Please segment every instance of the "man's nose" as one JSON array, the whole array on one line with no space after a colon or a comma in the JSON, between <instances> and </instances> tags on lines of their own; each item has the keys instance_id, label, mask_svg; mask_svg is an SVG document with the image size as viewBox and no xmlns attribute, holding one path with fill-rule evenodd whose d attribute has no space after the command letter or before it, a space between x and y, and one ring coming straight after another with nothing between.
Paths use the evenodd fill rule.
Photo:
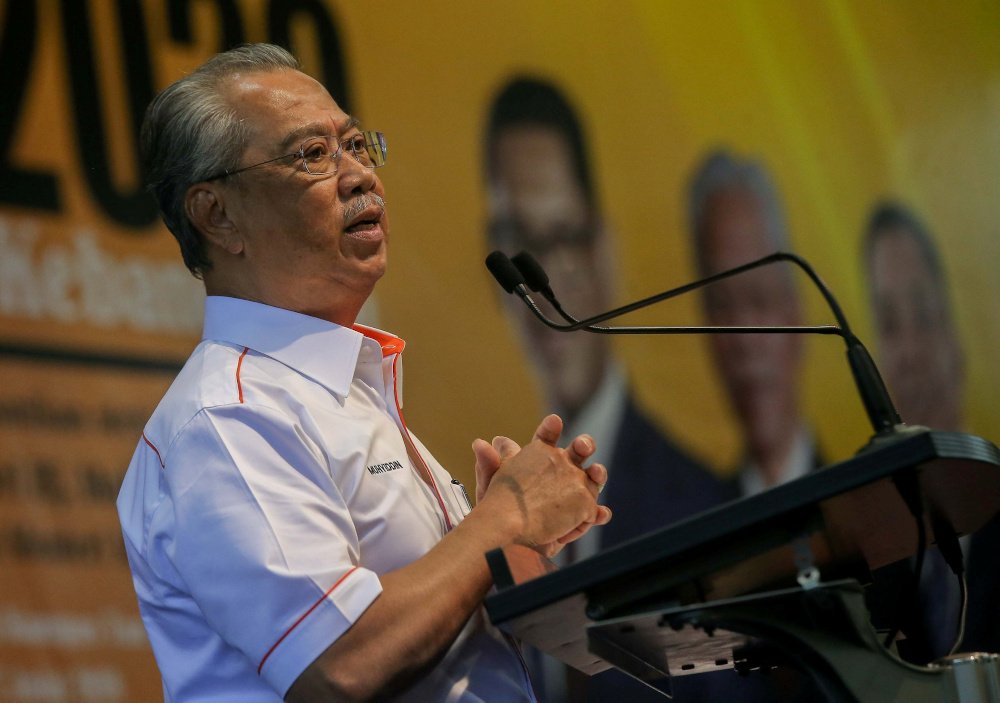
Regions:
<instances>
[{"instance_id":1,"label":"man's nose","mask_svg":"<svg viewBox=\"0 0 1000 703\"><path fill-rule=\"evenodd\" d=\"M378 179L374 169L366 167L358 161L350 151L346 151L340 155L338 169L339 185L342 195L347 196L362 194L366 193L374 189Z\"/></svg>"}]
</instances>

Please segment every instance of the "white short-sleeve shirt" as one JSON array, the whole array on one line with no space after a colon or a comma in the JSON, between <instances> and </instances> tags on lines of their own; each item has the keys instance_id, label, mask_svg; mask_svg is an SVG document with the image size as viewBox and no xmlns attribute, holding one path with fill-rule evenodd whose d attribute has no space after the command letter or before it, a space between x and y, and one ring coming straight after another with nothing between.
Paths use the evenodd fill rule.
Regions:
<instances>
[{"instance_id":1,"label":"white short-sleeve shirt","mask_svg":"<svg viewBox=\"0 0 1000 703\"><path fill-rule=\"evenodd\" d=\"M149 420L129 467L117 503L141 614L162 675L165 699L171 703L277 703L308 665L355 622L381 592L379 577L423 557L468 511L449 476L405 426L401 414L402 340L373 329L340 327L309 316L234 298L208 297L203 338ZM442 661L397 700L462 702L534 700L518 652L478 608ZM403 435L408 436L433 480L432 486L422 479L408 457Z\"/></svg>"}]
</instances>

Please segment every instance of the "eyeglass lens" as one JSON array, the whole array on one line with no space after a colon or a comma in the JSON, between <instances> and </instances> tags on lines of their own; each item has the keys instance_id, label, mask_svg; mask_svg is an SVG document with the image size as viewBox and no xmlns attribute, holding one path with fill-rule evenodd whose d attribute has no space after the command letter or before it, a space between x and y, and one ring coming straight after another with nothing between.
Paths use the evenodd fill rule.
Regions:
<instances>
[{"instance_id":1,"label":"eyeglass lens","mask_svg":"<svg viewBox=\"0 0 1000 703\"><path fill-rule=\"evenodd\" d=\"M315 137L302 142L301 153L304 167L310 174L317 175L336 173L340 156L343 151L349 151L356 160L367 168L378 168L386 163L386 144L384 135L380 132L372 131L365 131L339 143L334 136Z\"/></svg>"}]
</instances>

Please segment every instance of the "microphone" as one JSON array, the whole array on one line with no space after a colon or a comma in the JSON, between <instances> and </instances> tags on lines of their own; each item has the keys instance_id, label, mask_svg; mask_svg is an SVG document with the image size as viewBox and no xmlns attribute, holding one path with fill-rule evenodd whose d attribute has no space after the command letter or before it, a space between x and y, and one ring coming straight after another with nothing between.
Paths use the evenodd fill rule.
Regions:
<instances>
[{"instance_id":1,"label":"microphone","mask_svg":"<svg viewBox=\"0 0 1000 703\"><path fill-rule=\"evenodd\" d=\"M555 295L549 285L549 279L543 268L526 250L514 255L510 260L522 276L527 285L532 291L541 293L551 304L556 301Z\"/></svg>"},{"instance_id":2,"label":"microphone","mask_svg":"<svg viewBox=\"0 0 1000 703\"><path fill-rule=\"evenodd\" d=\"M568 314L562 307L549 285L549 279L541 265L526 251L522 251L510 259L512 263L522 275L527 285L532 291L540 293L553 307L560 316L569 323L574 324L578 322L576 318ZM595 331L604 332L608 328L593 328L587 331Z\"/></svg>"},{"instance_id":3,"label":"microphone","mask_svg":"<svg viewBox=\"0 0 1000 703\"><path fill-rule=\"evenodd\" d=\"M550 288L547 276L538 262L527 252L523 251L501 265L490 265L490 269L508 292L515 291L539 320L548 327L565 332L584 330L591 333L614 334L691 334L812 333L837 335L844 339L853 380L875 433L858 454L905 435L927 429L905 426L895 408L871 355L851 330L848 321L830 289L808 262L795 254L778 252L749 263L663 292L580 321L564 311ZM723 279L781 261L788 261L801 268L820 291L836 319L837 325L805 326L741 326L605 327L596 324L692 291ZM926 524L923 518L925 508L916 475L912 469L893 477L894 483L916 522L918 542L915 582L920 583L927 540ZM525 285L548 300L567 324L555 322L547 318L525 290ZM518 270L517 279L524 284L509 289L496 271L509 267ZM489 256L495 261L508 259L502 252L496 251ZM897 627L884 641L887 648L898 632ZM959 560L953 568L957 574L962 572L962 564Z\"/></svg>"},{"instance_id":4,"label":"microphone","mask_svg":"<svg viewBox=\"0 0 1000 703\"><path fill-rule=\"evenodd\" d=\"M485 260L486 266L503 289L508 293L516 292L523 297L527 295L525 288L525 280L521 273L506 255L499 251L493 251Z\"/></svg>"},{"instance_id":5,"label":"microphone","mask_svg":"<svg viewBox=\"0 0 1000 703\"><path fill-rule=\"evenodd\" d=\"M505 291L516 293L542 323L551 328L563 332L584 331L602 334L740 334L780 333L837 335L844 339L851 373L875 434L872 440L879 440L901 432L905 428L869 352L851 330L848 321L830 289L809 263L797 255L786 252L778 252L740 266L660 293L582 320L576 319L564 310L549 286L548 278L540 264L528 253L522 251L511 260L500 251L494 251L487 258L487 266ZM761 326L621 326L605 327L597 324L684 294L726 278L781 261L791 262L803 270L820 291L836 319L837 325ZM566 323L550 320L538 307L527 291L526 287L546 298Z\"/></svg>"}]
</instances>

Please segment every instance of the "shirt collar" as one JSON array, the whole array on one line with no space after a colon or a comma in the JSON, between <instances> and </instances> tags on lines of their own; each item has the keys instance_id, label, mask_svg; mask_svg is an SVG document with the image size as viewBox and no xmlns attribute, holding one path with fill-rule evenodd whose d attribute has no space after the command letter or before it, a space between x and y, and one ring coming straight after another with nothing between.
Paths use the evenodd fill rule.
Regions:
<instances>
[{"instance_id":1,"label":"shirt collar","mask_svg":"<svg viewBox=\"0 0 1000 703\"><path fill-rule=\"evenodd\" d=\"M385 332L359 325L349 328L307 315L246 300L219 296L208 296L206 300L203 339L228 343L249 348L285 364L341 396L347 396L357 367L360 349L366 338L381 349L383 357L402 352L404 341Z\"/></svg>"},{"instance_id":2,"label":"shirt collar","mask_svg":"<svg viewBox=\"0 0 1000 703\"><path fill-rule=\"evenodd\" d=\"M806 425L800 425L794 438L792 446L782 468L782 473L778 485L806 476L813 468L815 449L815 442L811 431ZM739 479L742 495L747 496L762 492L768 488L761 470L749 459L743 466L739 475Z\"/></svg>"},{"instance_id":3,"label":"shirt collar","mask_svg":"<svg viewBox=\"0 0 1000 703\"><path fill-rule=\"evenodd\" d=\"M577 415L573 422L567 423L562 436L562 443L567 444L581 433L589 433L594 440L597 449L588 461L594 463L610 464L614 452L627 400L627 387L625 374L620 366L610 360L605 367L602 382L590 399Z\"/></svg>"}]
</instances>

